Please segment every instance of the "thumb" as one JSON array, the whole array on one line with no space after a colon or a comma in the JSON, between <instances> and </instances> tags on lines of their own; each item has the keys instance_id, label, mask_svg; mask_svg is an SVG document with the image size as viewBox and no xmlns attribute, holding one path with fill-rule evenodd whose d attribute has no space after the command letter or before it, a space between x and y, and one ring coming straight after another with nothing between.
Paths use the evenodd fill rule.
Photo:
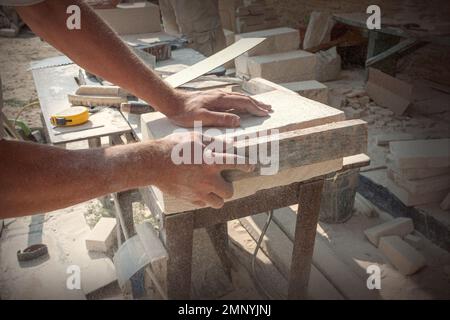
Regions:
<instances>
[{"instance_id":1,"label":"thumb","mask_svg":"<svg viewBox=\"0 0 450 320\"><path fill-rule=\"evenodd\" d=\"M204 126L230 127L238 127L240 124L240 117L235 114L223 112L218 112L209 110L205 110L201 112L199 120L202 120Z\"/></svg>"}]
</instances>

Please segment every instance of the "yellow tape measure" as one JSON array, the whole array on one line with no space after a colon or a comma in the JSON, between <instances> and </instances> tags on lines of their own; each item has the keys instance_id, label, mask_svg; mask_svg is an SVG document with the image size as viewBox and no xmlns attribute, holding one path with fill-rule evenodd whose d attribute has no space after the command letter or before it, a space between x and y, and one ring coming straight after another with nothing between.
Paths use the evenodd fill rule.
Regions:
<instances>
[{"instance_id":1,"label":"yellow tape measure","mask_svg":"<svg viewBox=\"0 0 450 320\"><path fill-rule=\"evenodd\" d=\"M89 113L88 108L81 106L76 106L69 108L51 116L50 121L55 126L73 126L82 124L88 121L89 117Z\"/></svg>"}]
</instances>

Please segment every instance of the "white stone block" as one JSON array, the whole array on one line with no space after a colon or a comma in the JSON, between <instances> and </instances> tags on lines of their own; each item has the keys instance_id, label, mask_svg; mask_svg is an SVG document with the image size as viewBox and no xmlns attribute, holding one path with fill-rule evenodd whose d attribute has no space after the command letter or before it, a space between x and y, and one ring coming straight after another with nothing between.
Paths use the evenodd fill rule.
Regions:
<instances>
[{"instance_id":1,"label":"white stone block","mask_svg":"<svg viewBox=\"0 0 450 320\"><path fill-rule=\"evenodd\" d=\"M283 83L280 85L297 93L306 98L320 102L326 104L328 103L328 87L325 85L315 80L311 80L307 81L299 81L295 82Z\"/></svg>"},{"instance_id":2,"label":"white stone block","mask_svg":"<svg viewBox=\"0 0 450 320\"><path fill-rule=\"evenodd\" d=\"M116 218L110 218L102 217L91 231L91 232L85 241L87 250L90 251L107 252L111 247L113 245L116 238L115 228L116 228Z\"/></svg>"},{"instance_id":3,"label":"white stone block","mask_svg":"<svg viewBox=\"0 0 450 320\"><path fill-rule=\"evenodd\" d=\"M425 259L422 254L421 254L398 236L388 236L380 238L380 244L379 248L389 261L404 275L409 275L413 274L426 265Z\"/></svg>"},{"instance_id":4,"label":"white stone block","mask_svg":"<svg viewBox=\"0 0 450 320\"><path fill-rule=\"evenodd\" d=\"M276 83L283 83L297 81L315 80L315 72L316 56L308 52L300 50L259 56L248 57L247 64L248 74L251 78L260 77Z\"/></svg>"},{"instance_id":5,"label":"white stone block","mask_svg":"<svg viewBox=\"0 0 450 320\"><path fill-rule=\"evenodd\" d=\"M380 237L387 236L396 235L402 237L414 231L414 226L411 218L400 217L381 224L365 230L364 233L371 243L378 247Z\"/></svg>"},{"instance_id":6,"label":"white stone block","mask_svg":"<svg viewBox=\"0 0 450 320\"><path fill-rule=\"evenodd\" d=\"M291 51L299 49L300 43L299 31L298 30L286 27L282 27L280 28L276 28L245 33L237 34L235 37L237 41L241 39L248 38L267 38L263 42L254 48L248 51L245 55L250 56L254 56L271 54Z\"/></svg>"}]
</instances>

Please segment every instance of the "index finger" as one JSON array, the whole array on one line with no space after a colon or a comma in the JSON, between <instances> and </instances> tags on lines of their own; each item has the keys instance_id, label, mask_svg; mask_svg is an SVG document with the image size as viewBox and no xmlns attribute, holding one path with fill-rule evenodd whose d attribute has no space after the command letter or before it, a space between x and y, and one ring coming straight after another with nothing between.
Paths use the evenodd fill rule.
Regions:
<instances>
[{"instance_id":1,"label":"index finger","mask_svg":"<svg viewBox=\"0 0 450 320\"><path fill-rule=\"evenodd\" d=\"M250 97L245 95L232 94L228 94L221 97L218 102L221 104L213 106L213 108L223 110L228 110L232 108L238 111L248 113L259 116L267 116L272 107L259 102Z\"/></svg>"},{"instance_id":2,"label":"index finger","mask_svg":"<svg viewBox=\"0 0 450 320\"><path fill-rule=\"evenodd\" d=\"M249 99L252 102L258 106L264 109L269 111L272 110L272 106L263 102L257 100L250 96L246 95L242 93L236 92L231 92L230 95L240 96L241 97L245 97Z\"/></svg>"}]
</instances>

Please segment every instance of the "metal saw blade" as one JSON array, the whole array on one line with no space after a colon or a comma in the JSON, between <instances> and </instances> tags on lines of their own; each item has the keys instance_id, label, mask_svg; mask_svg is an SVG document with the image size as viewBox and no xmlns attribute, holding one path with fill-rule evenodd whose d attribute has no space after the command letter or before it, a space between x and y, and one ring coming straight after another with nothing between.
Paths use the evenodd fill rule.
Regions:
<instances>
[{"instance_id":1,"label":"metal saw blade","mask_svg":"<svg viewBox=\"0 0 450 320\"><path fill-rule=\"evenodd\" d=\"M73 61L69 58L68 57L63 55L64 56L60 56L52 57L36 61L32 61L30 64L30 68L27 70L33 70L47 68L61 66L66 65L73 64Z\"/></svg>"}]
</instances>

